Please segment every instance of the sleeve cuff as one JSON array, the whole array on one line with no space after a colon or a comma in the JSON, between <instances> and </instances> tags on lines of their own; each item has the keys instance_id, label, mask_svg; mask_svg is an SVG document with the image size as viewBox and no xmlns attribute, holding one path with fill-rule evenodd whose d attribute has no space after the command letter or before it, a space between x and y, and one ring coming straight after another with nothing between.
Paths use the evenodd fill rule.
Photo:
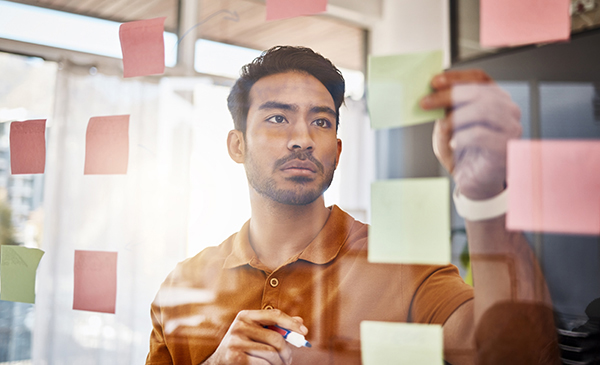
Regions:
<instances>
[{"instance_id":1,"label":"sleeve cuff","mask_svg":"<svg viewBox=\"0 0 600 365\"><path fill-rule=\"evenodd\" d=\"M478 221L490 219L506 214L508 206L508 188L504 189L501 193L489 199L481 200L471 200L460 194L460 193L456 187L453 194L453 198L456 209L459 215L465 219L471 221Z\"/></svg>"}]
</instances>

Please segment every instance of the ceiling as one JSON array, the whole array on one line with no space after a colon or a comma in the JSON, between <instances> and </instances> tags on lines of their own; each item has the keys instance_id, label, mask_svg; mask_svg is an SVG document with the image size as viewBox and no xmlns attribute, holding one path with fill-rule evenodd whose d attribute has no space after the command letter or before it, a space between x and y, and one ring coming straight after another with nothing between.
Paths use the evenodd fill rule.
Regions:
<instances>
[{"instance_id":1,"label":"ceiling","mask_svg":"<svg viewBox=\"0 0 600 365\"><path fill-rule=\"evenodd\" d=\"M266 7L263 0L196 0L198 9L197 23L204 21L197 29L198 37L215 41L261 50L277 45L301 45L309 47L322 54L340 67L364 71L365 32L362 28L324 15L308 16L266 22ZM12 0L15 2L121 22L162 17L166 17L165 30L177 34L180 0ZM238 18L229 15L235 12ZM185 28L180 34L185 33Z\"/></svg>"}]
</instances>

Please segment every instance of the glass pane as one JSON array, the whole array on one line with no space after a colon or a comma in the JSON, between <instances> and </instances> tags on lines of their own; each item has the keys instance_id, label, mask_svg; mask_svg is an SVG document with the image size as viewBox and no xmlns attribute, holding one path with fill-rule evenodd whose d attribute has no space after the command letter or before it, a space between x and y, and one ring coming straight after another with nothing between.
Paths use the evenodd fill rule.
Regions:
<instances>
[{"instance_id":1,"label":"glass pane","mask_svg":"<svg viewBox=\"0 0 600 365\"><path fill-rule=\"evenodd\" d=\"M45 119L52 114L57 67L55 63L38 59L0 53L0 74L4 75L0 91L0 245L17 245L41 249L42 245L44 214L43 198L44 192L44 176L40 174L11 175L9 138L10 122L32 119ZM6 301L0 300L0 362L18 361L31 359L32 347L32 336L36 311L33 304Z\"/></svg>"}]
</instances>

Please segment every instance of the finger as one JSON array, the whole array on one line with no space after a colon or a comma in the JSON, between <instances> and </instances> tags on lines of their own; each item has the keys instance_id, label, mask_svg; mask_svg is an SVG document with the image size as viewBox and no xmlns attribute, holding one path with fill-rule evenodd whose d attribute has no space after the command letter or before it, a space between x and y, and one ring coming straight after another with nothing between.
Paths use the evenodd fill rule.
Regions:
<instances>
[{"instance_id":1,"label":"finger","mask_svg":"<svg viewBox=\"0 0 600 365\"><path fill-rule=\"evenodd\" d=\"M243 311L238 314L238 317L242 316L246 320L255 322L261 325L278 325L282 327L299 333L305 335L309 332L305 325L301 322L278 309L272 309L270 310L263 310Z\"/></svg>"},{"instance_id":2,"label":"finger","mask_svg":"<svg viewBox=\"0 0 600 365\"><path fill-rule=\"evenodd\" d=\"M493 79L483 71L479 69L470 69L468 70L451 70L437 75L432 78L431 85L435 90L445 89L457 84L475 82L483 82L485 83L494 81Z\"/></svg>"},{"instance_id":3,"label":"finger","mask_svg":"<svg viewBox=\"0 0 600 365\"><path fill-rule=\"evenodd\" d=\"M270 365L272 364L268 361L264 359L259 357L255 357L249 356L246 361L245 364L250 365Z\"/></svg>"},{"instance_id":4,"label":"finger","mask_svg":"<svg viewBox=\"0 0 600 365\"><path fill-rule=\"evenodd\" d=\"M465 193L469 192L473 198L480 199L484 196L488 197L496 194L503 189L503 183L506 178L506 153L508 140L504 138L498 138L498 133L481 126L477 126L467 131L455 132L450 143L454 152L454 169L453 176L460 189ZM494 191L490 195L490 190Z\"/></svg>"},{"instance_id":5,"label":"finger","mask_svg":"<svg viewBox=\"0 0 600 365\"><path fill-rule=\"evenodd\" d=\"M250 356L251 359L260 359L271 365L287 365L291 364L291 349L289 356L282 357L280 353L275 349L269 345L258 343L254 343L254 345L247 347L245 353Z\"/></svg>"},{"instance_id":6,"label":"finger","mask_svg":"<svg viewBox=\"0 0 600 365\"><path fill-rule=\"evenodd\" d=\"M513 139L506 134L500 133L482 125L477 125L470 128L454 132L449 144L457 156L461 155L461 151L462 151L468 148L475 148L497 154L502 154L506 153L507 145L508 140Z\"/></svg>"},{"instance_id":7,"label":"finger","mask_svg":"<svg viewBox=\"0 0 600 365\"><path fill-rule=\"evenodd\" d=\"M244 319L240 319L237 323L232 333L240 343L235 345L242 347L246 353L266 359L271 363L280 363L290 364L292 357L291 349L280 334L274 331L262 327L253 322L249 323L244 321Z\"/></svg>"},{"instance_id":8,"label":"finger","mask_svg":"<svg viewBox=\"0 0 600 365\"><path fill-rule=\"evenodd\" d=\"M455 107L468 103L486 101L499 101L504 103L509 102L512 100L509 94L497 85L495 84L478 84L473 83L469 84L459 84L455 85L451 88L452 92L451 94L452 104Z\"/></svg>"},{"instance_id":9,"label":"finger","mask_svg":"<svg viewBox=\"0 0 600 365\"><path fill-rule=\"evenodd\" d=\"M445 89L443 90L437 91L423 97L419 102L421 107L426 110L429 110L441 108L447 109L453 107L452 98L452 93L451 89Z\"/></svg>"},{"instance_id":10,"label":"finger","mask_svg":"<svg viewBox=\"0 0 600 365\"><path fill-rule=\"evenodd\" d=\"M252 341L268 345L279 351L285 351L287 347L285 340L282 335L277 332L264 327L262 325L255 322L248 322L244 319L242 319L237 322L233 332L234 335L252 340Z\"/></svg>"},{"instance_id":11,"label":"finger","mask_svg":"<svg viewBox=\"0 0 600 365\"><path fill-rule=\"evenodd\" d=\"M480 100L482 97L495 98L502 100L510 100L510 95L495 84L489 83L473 82L469 83L465 81L465 83L454 83L446 88L435 89L435 91L421 99L420 104L422 108L426 109L447 108L456 107L468 103Z\"/></svg>"},{"instance_id":12,"label":"finger","mask_svg":"<svg viewBox=\"0 0 600 365\"><path fill-rule=\"evenodd\" d=\"M516 138L521 136L522 128L520 121L520 110L514 103L488 103L482 102L466 104L457 108L450 113L449 117L452 123L455 132L462 129L467 129L476 125L480 125L490 129L501 133L505 133L510 137Z\"/></svg>"},{"instance_id":13,"label":"finger","mask_svg":"<svg viewBox=\"0 0 600 365\"><path fill-rule=\"evenodd\" d=\"M227 348L219 363L236 364L281 364L283 363L277 352L271 347L265 344L255 342L243 336L233 336L228 339ZM260 356L255 355L260 354Z\"/></svg>"},{"instance_id":14,"label":"finger","mask_svg":"<svg viewBox=\"0 0 600 365\"><path fill-rule=\"evenodd\" d=\"M446 118L435 121L434 128L432 137L434 153L449 173L452 173L454 168L454 162L453 151L449 144L452 137L452 125L450 120Z\"/></svg>"}]
</instances>

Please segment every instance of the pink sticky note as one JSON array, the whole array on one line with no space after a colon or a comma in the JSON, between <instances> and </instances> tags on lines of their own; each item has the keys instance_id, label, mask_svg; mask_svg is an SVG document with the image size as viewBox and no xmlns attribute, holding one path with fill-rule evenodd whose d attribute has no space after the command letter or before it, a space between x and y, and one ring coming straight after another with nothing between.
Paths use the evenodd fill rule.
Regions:
<instances>
[{"instance_id":1,"label":"pink sticky note","mask_svg":"<svg viewBox=\"0 0 600 365\"><path fill-rule=\"evenodd\" d=\"M73 309L99 312L110 313L115 313L117 285L117 252L89 251L75 250L74 271L74 290Z\"/></svg>"},{"instance_id":2,"label":"pink sticky note","mask_svg":"<svg viewBox=\"0 0 600 365\"><path fill-rule=\"evenodd\" d=\"M123 56L124 78L131 77L160 74L164 73L165 66L164 45L164 37L163 37L165 17L130 22L121 24L119 30L119 34Z\"/></svg>"},{"instance_id":3,"label":"pink sticky note","mask_svg":"<svg viewBox=\"0 0 600 365\"><path fill-rule=\"evenodd\" d=\"M483 47L499 47L567 40L570 36L570 16L569 12L570 0L480 0L480 42Z\"/></svg>"},{"instance_id":4,"label":"pink sticky note","mask_svg":"<svg viewBox=\"0 0 600 365\"><path fill-rule=\"evenodd\" d=\"M92 117L89 122L86 134L86 150L84 174L127 174L129 150L129 137L128 133L129 125L129 115L120 115L116 116Z\"/></svg>"},{"instance_id":5,"label":"pink sticky note","mask_svg":"<svg viewBox=\"0 0 600 365\"><path fill-rule=\"evenodd\" d=\"M10 126L10 148L11 174L33 174L44 173L45 169L45 157L46 153L45 142L45 127L46 119L41 120L30 120L22 122L12 122Z\"/></svg>"},{"instance_id":6,"label":"pink sticky note","mask_svg":"<svg viewBox=\"0 0 600 365\"><path fill-rule=\"evenodd\" d=\"M326 11L327 4L327 0L266 0L267 14L267 20L285 19L299 16L316 14Z\"/></svg>"},{"instance_id":7,"label":"pink sticky note","mask_svg":"<svg viewBox=\"0 0 600 365\"><path fill-rule=\"evenodd\" d=\"M507 183L509 191L509 205L506 224L508 229L558 233L600 235L600 141L584 140L579 141L569 140L556 140L534 141L519 140L509 142L508 149Z\"/></svg>"}]
</instances>

